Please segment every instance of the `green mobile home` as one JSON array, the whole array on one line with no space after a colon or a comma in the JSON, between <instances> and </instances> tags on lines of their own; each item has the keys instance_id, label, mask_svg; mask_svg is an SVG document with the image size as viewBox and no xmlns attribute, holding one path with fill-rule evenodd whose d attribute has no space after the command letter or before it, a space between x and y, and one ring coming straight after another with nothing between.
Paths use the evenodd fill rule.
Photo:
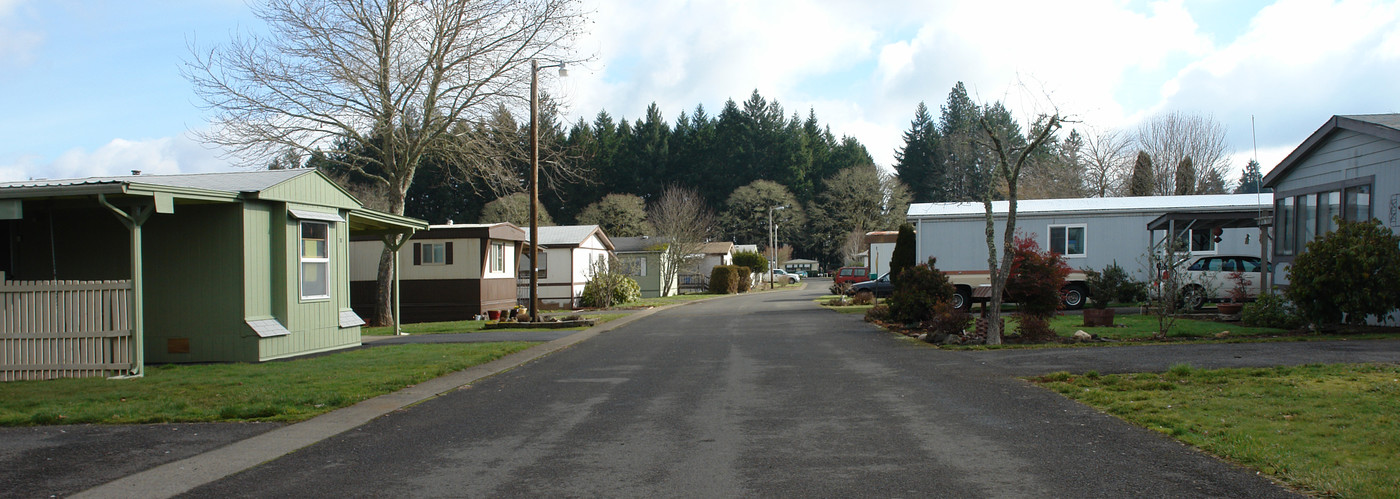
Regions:
<instances>
[{"instance_id":1,"label":"green mobile home","mask_svg":"<svg viewBox=\"0 0 1400 499\"><path fill-rule=\"evenodd\" d=\"M665 286L663 280L666 275L668 245L648 236L622 237L612 238L615 253L622 268L622 272L628 274L638 283L642 298L652 298L679 294L679 286L677 273L669 272L671 281L669 286Z\"/></svg>"},{"instance_id":2,"label":"green mobile home","mask_svg":"<svg viewBox=\"0 0 1400 499\"><path fill-rule=\"evenodd\" d=\"M423 221L367 210L355 198L314 169L296 169L184 175L148 175L0 183L0 276L0 355L0 367L9 379L140 373L142 362L263 361L358 346L362 321L351 309L348 276L350 235L408 234L427 226ZM109 298L67 297L62 293L89 293L100 282L113 283ZM71 306L40 308L25 303L73 302Z\"/></svg>"}]
</instances>

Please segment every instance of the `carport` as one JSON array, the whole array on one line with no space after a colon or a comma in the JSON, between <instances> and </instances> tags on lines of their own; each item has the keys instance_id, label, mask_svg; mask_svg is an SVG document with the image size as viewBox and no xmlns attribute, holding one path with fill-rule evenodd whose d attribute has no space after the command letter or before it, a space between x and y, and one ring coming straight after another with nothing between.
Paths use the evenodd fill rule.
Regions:
<instances>
[{"instance_id":1,"label":"carport","mask_svg":"<svg viewBox=\"0 0 1400 499\"><path fill-rule=\"evenodd\" d=\"M1165 237L1160 243L1156 238L1157 231L1163 231L1167 234L1178 236L1190 230L1209 231L1217 238L1216 243L1224 229L1258 227L1258 238L1261 260L1267 269L1271 267L1269 259L1271 238L1269 233L1273 218L1272 209L1258 209L1234 209L1230 210L1208 209L1199 210L1185 209L1173 211L1162 215L1148 223L1150 247L1154 250L1163 242L1170 240L1171 236ZM1271 287L1271 272L1263 272L1264 278L1261 289L1267 292ZM1271 202L1272 195L1267 193L1260 196L1268 196Z\"/></svg>"}]
</instances>

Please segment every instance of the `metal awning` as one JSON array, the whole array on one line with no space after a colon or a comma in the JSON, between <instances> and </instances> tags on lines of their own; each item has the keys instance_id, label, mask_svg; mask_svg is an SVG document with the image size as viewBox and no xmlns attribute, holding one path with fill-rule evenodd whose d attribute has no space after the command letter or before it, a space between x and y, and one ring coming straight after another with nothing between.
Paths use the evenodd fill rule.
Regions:
<instances>
[{"instance_id":1,"label":"metal awning","mask_svg":"<svg viewBox=\"0 0 1400 499\"><path fill-rule=\"evenodd\" d=\"M1178 230L1184 230L1188 228L1198 230L1219 228L1224 229L1269 226L1272 215L1272 209L1257 210L1250 210L1197 212L1187 210L1171 212L1162 215L1148 223L1147 230L1166 230L1173 226Z\"/></svg>"}]
</instances>

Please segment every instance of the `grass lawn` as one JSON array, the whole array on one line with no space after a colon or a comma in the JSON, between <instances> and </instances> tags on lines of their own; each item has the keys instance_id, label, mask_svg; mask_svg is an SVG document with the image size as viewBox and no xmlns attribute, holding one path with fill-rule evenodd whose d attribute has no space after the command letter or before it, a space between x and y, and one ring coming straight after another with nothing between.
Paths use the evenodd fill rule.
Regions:
<instances>
[{"instance_id":1,"label":"grass lawn","mask_svg":"<svg viewBox=\"0 0 1400 499\"><path fill-rule=\"evenodd\" d=\"M148 366L145 378L112 381L102 378L64 379L0 383L0 425L11 426L89 423L110 424L233 421L299 421L519 351L536 344L525 342L399 345L360 349L294 360L249 364L177 364Z\"/></svg>"},{"instance_id":2,"label":"grass lawn","mask_svg":"<svg viewBox=\"0 0 1400 499\"><path fill-rule=\"evenodd\" d=\"M1400 488L1400 365L1319 365L1273 368L1202 370L1179 364L1165 373L1110 375L1056 373L1032 380L1045 387L1143 427L1162 432L1208 452L1268 474L1297 488L1327 497L1393 497Z\"/></svg>"},{"instance_id":3,"label":"grass lawn","mask_svg":"<svg viewBox=\"0 0 1400 499\"><path fill-rule=\"evenodd\" d=\"M685 294L665 297L651 298L644 298L637 301L627 303L622 307L649 306L656 307L705 299L724 295L713 294L709 293L696 293L692 294Z\"/></svg>"},{"instance_id":4,"label":"grass lawn","mask_svg":"<svg viewBox=\"0 0 1400 499\"><path fill-rule=\"evenodd\" d=\"M481 321L466 320L464 321L454 321L405 324L401 326L402 331L411 334L444 334L480 332L489 321L485 320ZM583 317L593 319L600 324L619 318L626 314L622 312L602 313L579 314ZM361 329L363 335L374 336L389 336L394 334L392 327L365 327ZM510 329L509 331L521 332L526 331L561 331L586 329L586 327L551 329L542 328L534 329Z\"/></svg>"}]
</instances>

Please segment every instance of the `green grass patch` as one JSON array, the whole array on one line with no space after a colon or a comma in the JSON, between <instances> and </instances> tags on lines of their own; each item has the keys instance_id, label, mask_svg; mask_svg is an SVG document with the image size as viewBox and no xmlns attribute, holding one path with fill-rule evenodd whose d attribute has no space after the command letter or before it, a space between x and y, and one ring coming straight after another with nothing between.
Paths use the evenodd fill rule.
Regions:
<instances>
[{"instance_id":1,"label":"green grass patch","mask_svg":"<svg viewBox=\"0 0 1400 499\"><path fill-rule=\"evenodd\" d=\"M706 293L697 293L693 294L685 294L672 296L653 298L645 298L622 305L622 307L647 306L657 307L694 301L703 299L716 297L725 295Z\"/></svg>"},{"instance_id":2,"label":"green grass patch","mask_svg":"<svg viewBox=\"0 0 1400 499\"><path fill-rule=\"evenodd\" d=\"M1400 487L1400 365L1315 365L1296 367L1204 370L1178 364L1165 373L1081 376L1060 372L1032 380L1045 387L1133 423L1169 435L1208 452L1268 474L1292 486L1325 497L1392 497Z\"/></svg>"},{"instance_id":3,"label":"green grass patch","mask_svg":"<svg viewBox=\"0 0 1400 499\"><path fill-rule=\"evenodd\" d=\"M144 378L121 380L94 378L0 382L0 425L13 426L92 423L101 424L236 421L299 421L519 351L536 344L527 342L397 345L361 349L294 360L249 364L176 364L149 366Z\"/></svg>"},{"instance_id":4,"label":"green grass patch","mask_svg":"<svg viewBox=\"0 0 1400 499\"><path fill-rule=\"evenodd\" d=\"M1076 331L1081 330L1107 338L1119 340L1143 340L1152 338L1158 331L1158 322L1156 316L1136 314L1119 314L1114 317L1115 327L1083 327L1083 317L1079 315L1061 315L1052 319L1051 327L1062 336L1070 336ZM1230 336L1262 336L1287 334L1285 330L1271 328L1251 327L1238 323L1225 323L1206 320L1182 319L1177 320L1166 337L1171 338L1214 338L1217 334L1228 331ZM1013 329L1014 318L1007 317L1008 329Z\"/></svg>"},{"instance_id":5,"label":"green grass patch","mask_svg":"<svg viewBox=\"0 0 1400 499\"><path fill-rule=\"evenodd\" d=\"M481 332L489 320L478 321L466 320L464 321L452 321L405 324L400 327L402 331L411 335L430 334L448 334ZM593 319L599 324L607 322L624 316L627 312L594 312L596 313L578 314L583 317ZM395 333L390 325L385 327L362 327L362 334L369 336L391 336ZM550 329L544 328L510 329L510 331L522 332L531 331L557 331L580 330L586 329L586 327L575 327L573 328Z\"/></svg>"}]
</instances>

